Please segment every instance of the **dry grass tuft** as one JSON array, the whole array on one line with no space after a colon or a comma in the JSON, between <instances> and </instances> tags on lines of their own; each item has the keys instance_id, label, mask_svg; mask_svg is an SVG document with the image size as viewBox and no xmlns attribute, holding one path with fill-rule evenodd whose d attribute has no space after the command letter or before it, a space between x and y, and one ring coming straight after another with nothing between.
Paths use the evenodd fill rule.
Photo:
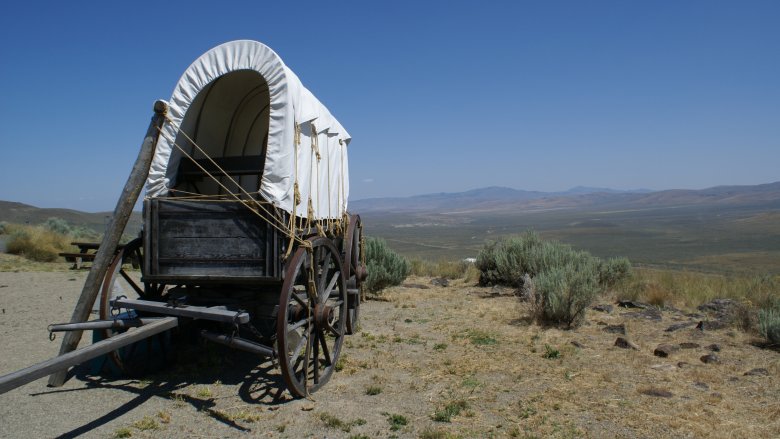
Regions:
<instances>
[{"instance_id":1,"label":"dry grass tuft","mask_svg":"<svg viewBox=\"0 0 780 439\"><path fill-rule=\"evenodd\" d=\"M0 272L60 272L69 271L73 264L65 262L64 260L53 262L38 262L30 260L22 256L0 253Z\"/></svg>"},{"instance_id":2,"label":"dry grass tuft","mask_svg":"<svg viewBox=\"0 0 780 439\"><path fill-rule=\"evenodd\" d=\"M133 427L139 430L144 431L155 430L159 429L159 425L155 419L149 416L145 416L140 420L133 423Z\"/></svg>"},{"instance_id":3,"label":"dry grass tuft","mask_svg":"<svg viewBox=\"0 0 780 439\"><path fill-rule=\"evenodd\" d=\"M636 269L632 277L618 286L618 297L622 299L638 299L655 305L664 306L671 305L688 308L692 308L717 298L728 298L745 302L757 308L766 308L774 302L780 289L780 276L774 275L739 274L711 274L698 272L654 269Z\"/></svg>"},{"instance_id":4,"label":"dry grass tuft","mask_svg":"<svg viewBox=\"0 0 780 439\"><path fill-rule=\"evenodd\" d=\"M437 277L451 279L460 279L466 277L470 267L474 267L474 264L463 261L456 261L440 260L435 262L417 258L410 260L411 274L416 276ZM477 280L478 278L478 269L477 271Z\"/></svg>"},{"instance_id":5,"label":"dry grass tuft","mask_svg":"<svg viewBox=\"0 0 780 439\"><path fill-rule=\"evenodd\" d=\"M11 225L7 227L9 236L6 246L8 253L23 256L30 260L40 262L52 262L57 261L60 252L71 251L76 251L70 244L71 238L67 235L59 233L41 226Z\"/></svg>"}]
</instances>

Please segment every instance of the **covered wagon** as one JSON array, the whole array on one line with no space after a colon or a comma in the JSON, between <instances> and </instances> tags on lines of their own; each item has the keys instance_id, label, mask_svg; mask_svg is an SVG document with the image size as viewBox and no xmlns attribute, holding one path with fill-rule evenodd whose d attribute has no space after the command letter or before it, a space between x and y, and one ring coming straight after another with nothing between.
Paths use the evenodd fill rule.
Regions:
<instances>
[{"instance_id":1,"label":"covered wagon","mask_svg":"<svg viewBox=\"0 0 780 439\"><path fill-rule=\"evenodd\" d=\"M169 102L158 101L138 161L118 203L115 216L98 251L71 323L51 326L51 331L67 331L60 357L0 379L0 392L53 372L50 384L62 384L64 369L106 352L120 369L131 372L146 360L132 356L133 349L118 349L176 326L184 326L210 341L277 359L284 380L293 395L304 396L324 385L332 375L346 334L354 333L358 324L361 281L367 276L362 256L362 226L359 216L348 214L348 150L351 135L269 47L254 41L232 41L205 52L182 75ZM120 247L117 242L143 185L146 189L143 205L143 230L138 238ZM95 329L104 340L73 352L83 329ZM99 320L85 322L93 305L99 312ZM131 261L140 268L140 276L126 269Z\"/></svg>"}]
</instances>

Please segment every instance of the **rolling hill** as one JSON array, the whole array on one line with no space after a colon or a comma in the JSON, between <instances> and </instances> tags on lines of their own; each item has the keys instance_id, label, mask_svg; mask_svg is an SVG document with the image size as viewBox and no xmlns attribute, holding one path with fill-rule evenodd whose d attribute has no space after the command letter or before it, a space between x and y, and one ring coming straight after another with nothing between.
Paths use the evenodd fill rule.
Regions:
<instances>
[{"instance_id":1,"label":"rolling hill","mask_svg":"<svg viewBox=\"0 0 780 439\"><path fill-rule=\"evenodd\" d=\"M545 192L520 190L503 187L489 187L454 193L437 193L406 197L366 199L351 201L350 210L361 212L378 212L382 211L442 213L456 206L459 211L486 209L493 211L509 211L517 209L584 208L593 208L602 206L631 207L667 207L689 205L738 205L767 203L772 204L780 201L780 182L748 186L721 186L698 190L683 190L679 189L659 191L641 190L622 191L604 188L576 187L564 192Z\"/></svg>"},{"instance_id":2,"label":"rolling hill","mask_svg":"<svg viewBox=\"0 0 780 439\"><path fill-rule=\"evenodd\" d=\"M44 223L48 219L53 217L60 218L66 221L72 226L83 226L94 230L100 233L103 232L113 212L106 212L88 213L70 209L58 208L41 208L17 202L0 201L0 221L22 224L30 224L32 225ZM140 212L134 212L131 217L128 224L128 230L135 234L141 227L141 217Z\"/></svg>"},{"instance_id":3,"label":"rolling hill","mask_svg":"<svg viewBox=\"0 0 780 439\"><path fill-rule=\"evenodd\" d=\"M698 190L630 191L578 188L562 193L533 192L493 187L458 193L431 194L413 197L358 200L350 203L350 210L361 214L368 234L385 238L396 250L408 256L432 259L451 259L475 256L486 241L532 229L549 238L557 239L602 257L627 256L633 261L643 264L712 271L736 270L780 273L780 182L750 186L722 186Z\"/></svg>"}]
</instances>

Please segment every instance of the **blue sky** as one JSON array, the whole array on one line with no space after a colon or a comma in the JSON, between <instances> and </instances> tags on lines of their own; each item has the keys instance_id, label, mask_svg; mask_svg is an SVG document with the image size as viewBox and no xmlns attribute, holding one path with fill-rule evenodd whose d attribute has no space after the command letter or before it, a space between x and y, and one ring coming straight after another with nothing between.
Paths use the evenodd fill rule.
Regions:
<instances>
[{"instance_id":1,"label":"blue sky","mask_svg":"<svg viewBox=\"0 0 780 439\"><path fill-rule=\"evenodd\" d=\"M5 2L0 11L0 198L45 207L64 207L92 211L112 209L136 155L156 98L168 98L185 67L209 48L233 39L255 39L272 47L353 135L350 156L352 199L463 190L494 185L532 190L557 191L580 185L618 188L700 188L725 184L758 184L780 179L780 1L651 1L317 2L125 2L28 2Z\"/></svg>"}]
</instances>

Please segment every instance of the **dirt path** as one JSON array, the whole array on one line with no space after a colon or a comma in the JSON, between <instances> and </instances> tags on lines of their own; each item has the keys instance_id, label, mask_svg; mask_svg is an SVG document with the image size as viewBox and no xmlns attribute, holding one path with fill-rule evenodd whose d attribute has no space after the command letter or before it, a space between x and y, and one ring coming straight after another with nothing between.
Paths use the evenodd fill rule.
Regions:
<instances>
[{"instance_id":1,"label":"dirt path","mask_svg":"<svg viewBox=\"0 0 780 439\"><path fill-rule=\"evenodd\" d=\"M43 379L0 396L0 437L110 437L127 434L137 437L285 437L428 437L780 437L780 353L751 346L749 336L730 328L704 332L690 327L666 333L669 325L697 320L679 313L663 312L660 321L627 315L625 309L606 313L589 311L587 324L575 331L541 328L524 320L527 312L515 297L468 285L434 286L426 278L415 278L384 293L388 301L369 301L362 308L363 331L347 339L340 371L313 399L292 400L286 392L279 392L280 378L272 363L257 364L251 356L215 349L182 355L190 362L140 380L98 378L84 367L61 389L48 389ZM46 324L67 320L84 281L84 273L0 273L0 362L0 375L55 355L60 343L47 341ZM616 333L604 331L606 326L622 324L639 350L615 348ZM718 364L704 364L700 359L714 342L720 345ZM668 359L654 356L652 352L661 342L679 347ZM765 369L752 375L744 374L756 368ZM686 349L679 349L680 343L693 343Z\"/></svg>"}]
</instances>

